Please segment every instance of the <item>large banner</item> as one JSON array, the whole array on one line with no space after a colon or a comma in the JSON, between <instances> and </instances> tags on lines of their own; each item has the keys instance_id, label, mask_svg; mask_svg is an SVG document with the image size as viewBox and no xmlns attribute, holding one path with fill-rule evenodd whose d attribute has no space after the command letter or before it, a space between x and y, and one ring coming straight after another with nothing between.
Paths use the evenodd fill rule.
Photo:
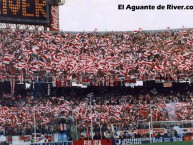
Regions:
<instances>
[{"instance_id":1,"label":"large banner","mask_svg":"<svg viewBox=\"0 0 193 145\"><path fill-rule=\"evenodd\" d=\"M113 141L110 139L104 139L100 140L81 140L75 141L74 140L73 145L113 145Z\"/></svg>"},{"instance_id":2,"label":"large banner","mask_svg":"<svg viewBox=\"0 0 193 145\"><path fill-rule=\"evenodd\" d=\"M72 142L50 142L46 143L34 143L30 145L73 145Z\"/></svg>"},{"instance_id":3,"label":"large banner","mask_svg":"<svg viewBox=\"0 0 193 145\"><path fill-rule=\"evenodd\" d=\"M134 139L130 138L132 139L115 139L114 144L115 145L125 145L140 144L145 144L150 143L150 139L148 138L132 138Z\"/></svg>"},{"instance_id":4,"label":"large banner","mask_svg":"<svg viewBox=\"0 0 193 145\"><path fill-rule=\"evenodd\" d=\"M59 6L55 5L53 5L51 6L50 15L50 31L59 31Z\"/></svg>"},{"instance_id":5,"label":"large banner","mask_svg":"<svg viewBox=\"0 0 193 145\"><path fill-rule=\"evenodd\" d=\"M154 133L158 133L165 134L163 133L167 132L167 130L163 128L154 128L153 131ZM150 132L149 129L138 129L134 131L136 132L134 133L145 134L146 134Z\"/></svg>"}]
</instances>

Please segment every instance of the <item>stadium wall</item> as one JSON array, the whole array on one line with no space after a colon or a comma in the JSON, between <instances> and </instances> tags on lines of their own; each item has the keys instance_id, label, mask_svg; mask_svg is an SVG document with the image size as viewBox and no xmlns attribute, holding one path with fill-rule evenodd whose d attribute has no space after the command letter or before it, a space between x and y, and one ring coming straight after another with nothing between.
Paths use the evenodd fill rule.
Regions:
<instances>
[{"instance_id":1,"label":"stadium wall","mask_svg":"<svg viewBox=\"0 0 193 145\"><path fill-rule=\"evenodd\" d=\"M27 142L14 142L10 145L126 145L139 144L156 143L171 142L175 142L188 141L193 140L193 136L189 137L187 136L183 136L185 137L164 137L154 138L151 140L148 138L133 138L115 139L111 139L93 140L78 140L74 141L58 142L39 142L35 143Z\"/></svg>"}]
</instances>

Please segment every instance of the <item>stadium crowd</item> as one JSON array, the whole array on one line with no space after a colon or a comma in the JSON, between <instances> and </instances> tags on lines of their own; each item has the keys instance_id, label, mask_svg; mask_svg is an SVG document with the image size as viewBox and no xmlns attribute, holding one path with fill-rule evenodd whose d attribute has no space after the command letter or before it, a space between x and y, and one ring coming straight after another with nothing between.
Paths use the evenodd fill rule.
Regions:
<instances>
[{"instance_id":1,"label":"stadium crowd","mask_svg":"<svg viewBox=\"0 0 193 145\"><path fill-rule=\"evenodd\" d=\"M148 32L138 31L137 33L131 32L86 33L42 32L38 31L34 32L21 30L2 29L0 32L0 80L15 79L22 81L29 81L33 80L37 77L52 76L52 82L58 85L58 79L61 86L70 86L72 81L82 84L91 84L94 86L116 86L118 82L124 81L129 83L134 80L158 80L177 81L181 79L187 79L193 77L193 29L172 31ZM38 98L17 96L1 99L0 118L1 133L8 135L21 134L31 134L34 130L34 121L35 123L37 132L44 133L52 133L60 130L59 126L60 120L63 118L72 123L77 122L77 126L81 132L90 130L90 120L92 119L95 132L98 128L103 131L107 131L111 129L111 124L119 130L126 128L132 129L143 128L136 122L143 121L150 122L152 113L152 121L158 121L181 120L191 120L193 115L193 97L189 91L185 95L179 94L164 95L160 94L152 95L148 93L135 95L125 95L117 97L111 94L111 98L105 97L102 99L98 97L93 98L92 107L89 104L89 97L72 96L71 95L58 97L55 96ZM89 115L92 109L92 116Z\"/></svg>"},{"instance_id":2,"label":"stadium crowd","mask_svg":"<svg viewBox=\"0 0 193 145\"><path fill-rule=\"evenodd\" d=\"M88 33L85 32L81 33L48 32L16 30L6 29L2 29L0 32L0 78L3 79L12 77L20 79L33 79L37 76L52 76L54 81L55 78L62 80L62 86L70 85L69 81L75 81L81 83L91 83L97 86L101 81L103 85L114 85L111 80L118 80L129 81L134 78L140 80L152 80L161 79L175 81L192 77L193 68L192 64L193 58L193 37L193 29L171 31L171 30L156 32L148 32L138 31L137 33L131 32L114 32L100 33L96 32Z\"/></svg>"},{"instance_id":3,"label":"stadium crowd","mask_svg":"<svg viewBox=\"0 0 193 145\"><path fill-rule=\"evenodd\" d=\"M93 128L96 132L100 130L103 132L105 132L112 129L111 124L118 130L127 129L133 130L134 129L148 129L148 124L143 125L140 123L149 122L151 119L151 113L152 115L152 121L173 121L192 120L193 112L193 95L189 92L185 94L172 94L164 96L162 94L158 94L154 95L150 93L144 94L140 94L137 96L131 95L127 95L120 97L116 97L113 95L110 97L106 96L100 97L95 96L92 100L92 107L90 105L90 101L89 96L82 97L77 94L75 96L45 97L40 98L24 97L19 96L11 98L1 98L0 116L1 134L11 135L32 134L34 131L34 120L36 123L36 129L38 133L48 134L60 131L60 124L62 119L66 121L61 123L67 123L72 125L77 124L77 128L82 132L88 132L90 125L91 117L92 119L94 128ZM92 118L90 113L92 108Z\"/></svg>"}]
</instances>

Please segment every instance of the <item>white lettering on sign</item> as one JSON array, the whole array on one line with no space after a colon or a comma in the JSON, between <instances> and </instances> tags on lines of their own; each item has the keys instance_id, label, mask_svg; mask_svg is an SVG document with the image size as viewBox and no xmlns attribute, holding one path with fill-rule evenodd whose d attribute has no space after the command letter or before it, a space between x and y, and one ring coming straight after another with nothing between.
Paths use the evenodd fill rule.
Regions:
<instances>
[{"instance_id":1,"label":"white lettering on sign","mask_svg":"<svg viewBox=\"0 0 193 145\"><path fill-rule=\"evenodd\" d=\"M51 10L52 22L51 27L56 30L59 30L59 7L57 6L52 6Z\"/></svg>"},{"instance_id":2,"label":"white lettering on sign","mask_svg":"<svg viewBox=\"0 0 193 145\"><path fill-rule=\"evenodd\" d=\"M84 145L92 145L92 141L88 140L89 141L84 141Z\"/></svg>"}]
</instances>

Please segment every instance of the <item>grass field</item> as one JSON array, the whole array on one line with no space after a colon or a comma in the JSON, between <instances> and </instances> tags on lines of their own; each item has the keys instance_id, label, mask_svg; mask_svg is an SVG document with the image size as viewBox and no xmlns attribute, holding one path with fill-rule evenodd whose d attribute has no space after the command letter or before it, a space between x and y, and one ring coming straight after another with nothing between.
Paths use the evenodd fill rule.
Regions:
<instances>
[{"instance_id":1,"label":"grass field","mask_svg":"<svg viewBox=\"0 0 193 145\"><path fill-rule=\"evenodd\" d=\"M161 143L157 143L145 144L148 145L193 145L193 141L186 141L182 142L169 142Z\"/></svg>"}]
</instances>

